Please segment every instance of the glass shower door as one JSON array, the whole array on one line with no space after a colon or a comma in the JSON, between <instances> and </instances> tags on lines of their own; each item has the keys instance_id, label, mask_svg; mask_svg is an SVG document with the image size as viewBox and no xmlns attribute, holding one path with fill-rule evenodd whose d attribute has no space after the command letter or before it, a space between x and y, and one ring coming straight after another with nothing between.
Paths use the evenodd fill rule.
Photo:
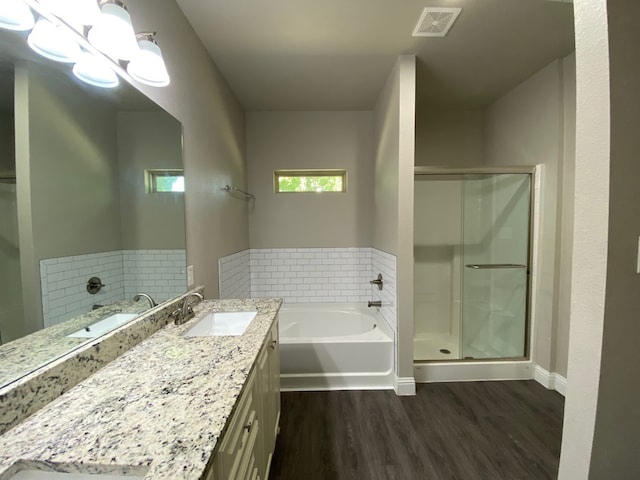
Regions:
<instances>
[{"instance_id":1,"label":"glass shower door","mask_svg":"<svg viewBox=\"0 0 640 480\"><path fill-rule=\"evenodd\" d=\"M530 209L530 174L476 174L464 176L463 185L463 237L461 271L462 285L462 319L460 333L461 357L469 359L490 358L516 358L526 356L526 345Z\"/></svg>"}]
</instances>

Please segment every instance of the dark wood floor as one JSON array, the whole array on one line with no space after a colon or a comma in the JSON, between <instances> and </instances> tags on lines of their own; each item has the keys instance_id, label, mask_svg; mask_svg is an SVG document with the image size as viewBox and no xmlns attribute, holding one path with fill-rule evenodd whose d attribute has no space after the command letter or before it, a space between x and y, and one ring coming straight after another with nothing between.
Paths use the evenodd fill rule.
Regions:
<instances>
[{"instance_id":1,"label":"dark wood floor","mask_svg":"<svg viewBox=\"0 0 640 480\"><path fill-rule=\"evenodd\" d=\"M397 397L393 391L295 392L282 394L281 432L278 439L270 473L270 480L341 480L346 479L369 480L428 480L523 479L532 480L555 479L557 475L560 449L564 400L558 393L547 390L533 381L444 383L418 385L416 397Z\"/></svg>"}]
</instances>

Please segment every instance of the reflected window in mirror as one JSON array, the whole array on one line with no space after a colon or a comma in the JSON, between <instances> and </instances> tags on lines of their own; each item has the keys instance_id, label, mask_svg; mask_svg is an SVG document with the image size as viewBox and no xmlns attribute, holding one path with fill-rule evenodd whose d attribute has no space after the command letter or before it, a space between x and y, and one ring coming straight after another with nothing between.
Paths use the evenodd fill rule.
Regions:
<instances>
[{"instance_id":1,"label":"reflected window in mirror","mask_svg":"<svg viewBox=\"0 0 640 480\"><path fill-rule=\"evenodd\" d=\"M0 216L3 220L0 232L0 275L3 293L0 297L0 386L10 383L91 340L70 336L80 329L124 318L136 316L149 308L146 302L134 302L133 297L142 291L160 303L186 292L186 245L184 227L184 194L148 195L145 190L144 171L160 167L182 173L182 127L180 122L125 82L113 90L96 89L78 81L65 65L41 60L28 47L22 38L0 29L0 165L0 174L8 179L0 182ZM87 282L93 277L99 277L104 285L95 295L87 291Z\"/></svg>"},{"instance_id":2,"label":"reflected window in mirror","mask_svg":"<svg viewBox=\"0 0 640 480\"><path fill-rule=\"evenodd\" d=\"M185 191L184 177L183 170L179 169L147 169L145 172L145 184L147 193L180 193Z\"/></svg>"}]
</instances>

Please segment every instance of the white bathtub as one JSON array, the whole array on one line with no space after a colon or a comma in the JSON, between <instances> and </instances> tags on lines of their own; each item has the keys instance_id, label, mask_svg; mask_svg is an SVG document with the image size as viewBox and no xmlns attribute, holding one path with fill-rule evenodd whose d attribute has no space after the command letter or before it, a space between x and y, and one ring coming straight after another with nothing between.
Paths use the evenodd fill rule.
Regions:
<instances>
[{"instance_id":1,"label":"white bathtub","mask_svg":"<svg viewBox=\"0 0 640 480\"><path fill-rule=\"evenodd\" d=\"M314 390L371 389L392 388L393 380L393 342L390 330L382 318L378 317L375 309L369 309L366 305L344 304L284 304L279 313L280 328L281 390Z\"/></svg>"}]
</instances>

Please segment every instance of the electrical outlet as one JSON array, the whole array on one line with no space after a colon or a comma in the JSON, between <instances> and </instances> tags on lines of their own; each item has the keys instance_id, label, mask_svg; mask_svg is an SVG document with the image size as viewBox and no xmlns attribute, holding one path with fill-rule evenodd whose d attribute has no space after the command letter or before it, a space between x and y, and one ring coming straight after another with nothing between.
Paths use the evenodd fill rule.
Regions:
<instances>
[{"instance_id":1,"label":"electrical outlet","mask_svg":"<svg viewBox=\"0 0 640 480\"><path fill-rule=\"evenodd\" d=\"M194 284L194 267L193 265L189 265L187 268L187 281L188 287L192 287Z\"/></svg>"}]
</instances>

